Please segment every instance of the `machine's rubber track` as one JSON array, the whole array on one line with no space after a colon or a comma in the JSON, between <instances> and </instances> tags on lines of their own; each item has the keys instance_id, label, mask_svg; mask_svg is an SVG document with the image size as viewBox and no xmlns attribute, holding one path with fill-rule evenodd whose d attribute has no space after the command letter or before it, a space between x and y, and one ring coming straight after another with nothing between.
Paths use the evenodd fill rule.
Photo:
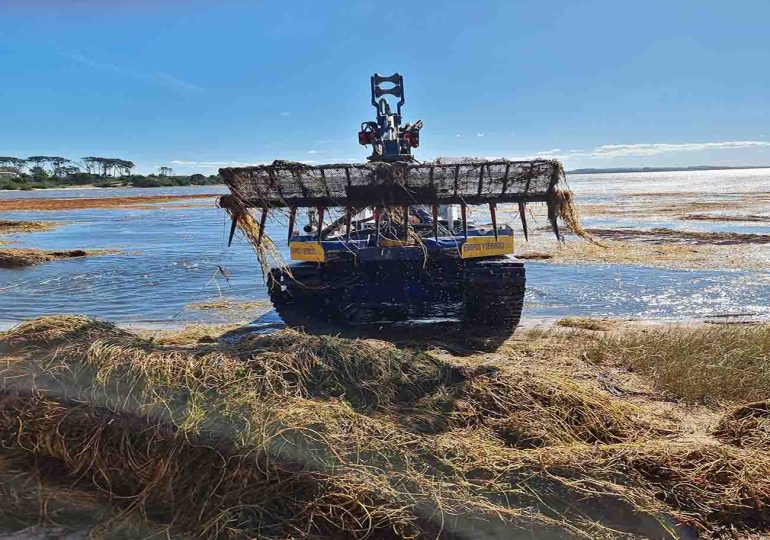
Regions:
<instances>
[{"instance_id":1,"label":"machine's rubber track","mask_svg":"<svg viewBox=\"0 0 770 540\"><path fill-rule=\"evenodd\" d=\"M313 327L319 323L327 322L331 319L324 301L325 296L319 292L325 285L320 281L316 263L292 265L292 276L290 277L280 269L272 269L268 281L268 290L271 301L278 314L287 326L305 328Z\"/></svg>"},{"instance_id":2,"label":"machine's rubber track","mask_svg":"<svg viewBox=\"0 0 770 540\"><path fill-rule=\"evenodd\" d=\"M279 316L288 326L315 329L330 325L356 326L387 321L408 320L411 303L382 303L367 305L357 291L354 279L343 284L332 282L316 263L299 263L291 266L291 277L282 269L273 269L268 280L268 287L271 300ZM522 262L508 257L462 261L453 279L458 280L455 300L443 297L443 292L451 289L441 287L435 297L437 304L454 301L458 307L463 324L480 330L511 331L519 324L524 300L525 284L525 270ZM364 282L363 288L372 286Z\"/></svg>"},{"instance_id":3,"label":"machine's rubber track","mask_svg":"<svg viewBox=\"0 0 770 540\"><path fill-rule=\"evenodd\" d=\"M505 258L468 261L465 269L464 290L464 314L463 321L466 325L499 330L511 330L520 323L525 293L525 269L522 262L506 257Z\"/></svg>"}]
</instances>

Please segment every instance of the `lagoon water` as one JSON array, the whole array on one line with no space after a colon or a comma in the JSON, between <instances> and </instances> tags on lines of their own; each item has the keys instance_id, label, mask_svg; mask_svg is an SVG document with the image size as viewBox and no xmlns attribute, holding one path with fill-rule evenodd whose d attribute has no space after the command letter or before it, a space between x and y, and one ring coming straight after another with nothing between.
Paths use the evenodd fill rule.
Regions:
<instances>
[{"instance_id":1,"label":"lagoon water","mask_svg":"<svg viewBox=\"0 0 770 540\"><path fill-rule=\"evenodd\" d=\"M174 188L51 190L31 192L1 192L0 198L22 198L101 197L209 193L212 199L190 199L133 208L0 212L0 219L58 221L64 223L54 231L3 236L9 247L32 247L46 249L114 249L116 253L54 262L24 269L0 270L0 326L39 315L57 313L79 313L120 323L174 325L195 321L218 322L222 314L188 309L189 304L222 296L240 299L266 299L266 291L253 250L243 239L236 239L231 248L226 248L229 223L223 211L214 206L214 197L227 189L223 186ZM685 270L675 270L638 266L594 264L562 265L527 261L528 284L524 318L579 316L684 319L740 314L770 319L770 275L767 271ZM632 193L683 193L701 200L728 200L737 192L770 192L770 169L691 172L575 175L568 178L581 204L606 203ZM633 217L615 216L585 219L588 226L652 228L661 226L680 229L770 233L770 222L726 222L684 221L663 216ZM270 223L267 231L279 245L285 244L285 224L277 221Z\"/></svg>"}]
</instances>

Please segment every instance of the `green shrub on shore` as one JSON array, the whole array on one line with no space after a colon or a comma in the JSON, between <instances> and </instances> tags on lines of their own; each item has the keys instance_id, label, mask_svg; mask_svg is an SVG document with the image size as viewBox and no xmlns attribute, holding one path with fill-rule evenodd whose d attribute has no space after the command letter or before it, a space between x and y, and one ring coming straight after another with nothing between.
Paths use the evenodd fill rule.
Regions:
<instances>
[{"instance_id":1,"label":"green shrub on shore","mask_svg":"<svg viewBox=\"0 0 770 540\"><path fill-rule=\"evenodd\" d=\"M31 176L24 174L14 178L0 178L0 190L18 190L51 189L92 185L98 187L136 187L140 188L185 186L196 185L214 185L223 183L220 176L216 175L205 176L200 174L195 174L188 176L170 176L166 177L151 175L147 176L139 175L131 175L116 177L101 177L86 173L78 173L65 177Z\"/></svg>"}]
</instances>

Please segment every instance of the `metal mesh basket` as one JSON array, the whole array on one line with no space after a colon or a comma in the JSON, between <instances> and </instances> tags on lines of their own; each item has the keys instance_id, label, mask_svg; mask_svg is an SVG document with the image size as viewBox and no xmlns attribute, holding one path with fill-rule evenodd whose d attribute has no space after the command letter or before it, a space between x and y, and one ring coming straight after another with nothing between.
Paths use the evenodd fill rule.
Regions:
<instances>
[{"instance_id":1,"label":"metal mesh basket","mask_svg":"<svg viewBox=\"0 0 770 540\"><path fill-rule=\"evenodd\" d=\"M561 163L555 160L538 159L529 161L483 160L472 158L453 158L424 163L400 162L376 162L360 164L335 164L315 166L286 161L276 161L269 165L220 169L220 173L233 194L248 207L274 208L291 206L308 207L383 206L421 204L473 204L516 202L548 202L564 175Z\"/></svg>"}]
</instances>

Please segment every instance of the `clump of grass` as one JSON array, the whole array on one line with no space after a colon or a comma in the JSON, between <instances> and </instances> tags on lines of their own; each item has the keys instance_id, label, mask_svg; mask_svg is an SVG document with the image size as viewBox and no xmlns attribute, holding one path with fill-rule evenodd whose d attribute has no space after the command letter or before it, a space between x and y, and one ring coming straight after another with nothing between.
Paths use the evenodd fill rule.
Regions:
<instances>
[{"instance_id":1,"label":"clump of grass","mask_svg":"<svg viewBox=\"0 0 770 540\"><path fill-rule=\"evenodd\" d=\"M25 462L55 461L57 468L40 472L42 482L58 481L91 492L105 494L125 515L141 516L175 533L206 538L437 538L533 536L560 538L675 537L679 528L696 530L706 537L713 531L770 527L770 519L761 509L770 504L770 457L738 449L638 441L639 436L657 437L661 431L637 419L633 408L556 374L515 371L481 365L456 365L418 351L400 349L384 342L306 335L292 330L246 338L233 346L210 344L181 347L148 341L104 323L73 316L32 320L0 336L5 352L0 361L0 453Z\"/></svg>"},{"instance_id":2,"label":"clump of grass","mask_svg":"<svg viewBox=\"0 0 770 540\"><path fill-rule=\"evenodd\" d=\"M45 348L50 349L65 342L87 342L108 337L124 337L130 335L111 324L93 320L86 316L65 314L48 316L24 322L5 332L0 332L0 344L5 347L0 349L0 351L9 350L21 352Z\"/></svg>"},{"instance_id":3,"label":"clump of grass","mask_svg":"<svg viewBox=\"0 0 770 540\"><path fill-rule=\"evenodd\" d=\"M81 488L71 483L48 481L47 475L59 465L54 461L42 459L32 461L0 453L0 530L4 536L9 533L15 538L146 538L156 535L168 536L168 528L153 522L140 515L121 515L119 508L112 504L106 494Z\"/></svg>"},{"instance_id":4,"label":"clump of grass","mask_svg":"<svg viewBox=\"0 0 770 540\"><path fill-rule=\"evenodd\" d=\"M742 447L764 450L770 449L770 401L761 401L738 406L724 415L714 431L714 436L726 443Z\"/></svg>"},{"instance_id":5,"label":"clump of grass","mask_svg":"<svg viewBox=\"0 0 770 540\"><path fill-rule=\"evenodd\" d=\"M652 441L642 444L623 444L593 447L567 447L549 448L530 454L508 468L512 482L518 482L528 471L520 462L540 465L540 474L554 483L546 484L544 502L548 501L549 491L555 501L554 506L564 505L614 529L652 538L686 538L694 536L687 529L697 531L699 538L719 537L745 527L751 530L766 530L770 522L766 508L770 498L770 459L767 455L714 444Z\"/></svg>"},{"instance_id":6,"label":"clump of grass","mask_svg":"<svg viewBox=\"0 0 770 540\"><path fill-rule=\"evenodd\" d=\"M770 325L747 326L706 325L694 327L675 325L659 329L654 328L609 334L589 348L586 355L594 361L620 365L649 376L657 387L674 396L690 402L713 403L726 400L747 402L762 399L770 395Z\"/></svg>"},{"instance_id":7,"label":"clump of grass","mask_svg":"<svg viewBox=\"0 0 770 540\"><path fill-rule=\"evenodd\" d=\"M597 331L606 331L611 329L613 325L613 322L608 320L588 318L574 317L567 317L556 322L558 326Z\"/></svg>"},{"instance_id":8,"label":"clump of grass","mask_svg":"<svg viewBox=\"0 0 770 540\"><path fill-rule=\"evenodd\" d=\"M226 333L238 329L241 325L237 323L226 323L222 324L188 324L182 327L169 329L140 329L135 332L138 336L147 338L154 343L161 345L192 346L203 343L216 343L219 338Z\"/></svg>"},{"instance_id":9,"label":"clump of grass","mask_svg":"<svg viewBox=\"0 0 770 540\"><path fill-rule=\"evenodd\" d=\"M481 366L461 384L430 396L418 403L421 430L428 432L462 428L486 428L506 446L524 449L567 444L584 443L590 444L613 443L638 439L653 432L654 428L641 419L634 408L626 404L612 401L595 391L555 373L537 373L530 371L515 373Z\"/></svg>"},{"instance_id":10,"label":"clump of grass","mask_svg":"<svg viewBox=\"0 0 770 540\"><path fill-rule=\"evenodd\" d=\"M264 310L271 309L271 304L269 300L240 300L224 297L221 297L188 304L185 308L203 311L217 311L224 312L236 310L240 311L257 310Z\"/></svg>"},{"instance_id":11,"label":"clump of grass","mask_svg":"<svg viewBox=\"0 0 770 540\"><path fill-rule=\"evenodd\" d=\"M286 380L301 389L302 395L344 398L357 409L370 409L398 403L403 404L410 403L443 385L451 384L464 378L461 370L438 360L429 354L399 349L388 343L374 340L344 339L331 336L312 336L293 330L286 330L275 334L253 336L240 342L237 346L240 356L245 358L252 370L263 375L273 391Z\"/></svg>"}]
</instances>

